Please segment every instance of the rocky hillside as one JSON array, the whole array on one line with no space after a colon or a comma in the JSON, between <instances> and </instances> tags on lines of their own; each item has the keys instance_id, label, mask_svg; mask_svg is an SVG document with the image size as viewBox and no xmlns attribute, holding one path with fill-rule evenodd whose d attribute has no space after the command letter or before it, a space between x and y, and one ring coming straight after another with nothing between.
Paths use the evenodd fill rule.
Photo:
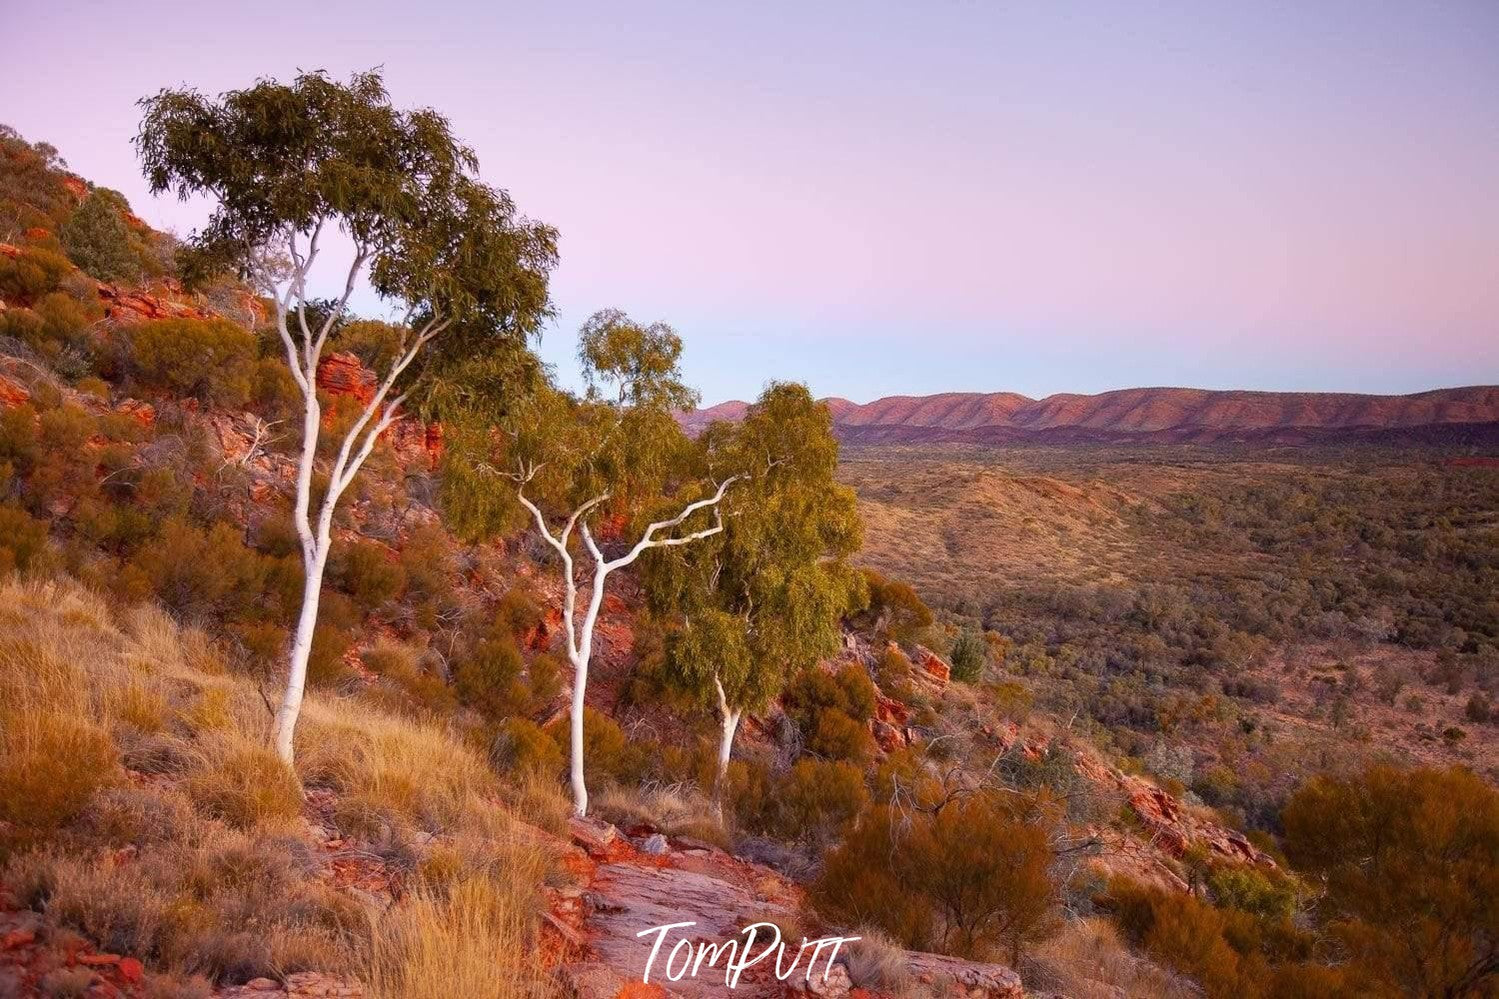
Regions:
<instances>
[{"instance_id":1,"label":"rocky hillside","mask_svg":"<svg viewBox=\"0 0 1499 999\"><path fill-rule=\"evenodd\" d=\"M1460 443L1499 441L1499 386L1473 386L1394 396L1342 393L1219 391L1178 388L1137 388L1090 395L1059 393L1038 400L1014 393L948 393L926 396L893 396L862 404L839 398L827 399L840 440L850 444L941 443L998 444L1031 443L1204 443L1242 441L1288 444L1347 441ZM683 424L695 432L715 420L740 418L746 405L735 400L684 415Z\"/></svg>"}]
</instances>

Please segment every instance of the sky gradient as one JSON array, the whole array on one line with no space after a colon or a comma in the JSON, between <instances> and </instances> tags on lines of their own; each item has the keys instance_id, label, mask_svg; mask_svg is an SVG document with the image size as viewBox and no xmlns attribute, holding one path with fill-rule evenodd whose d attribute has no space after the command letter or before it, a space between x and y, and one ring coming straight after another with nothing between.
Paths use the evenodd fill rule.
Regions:
<instances>
[{"instance_id":1,"label":"sky gradient","mask_svg":"<svg viewBox=\"0 0 1499 999\"><path fill-rule=\"evenodd\" d=\"M479 153L484 179L510 190L523 210L560 228L562 261L552 285L559 316L541 348L569 379L575 329L593 309L617 305L641 320L667 319L686 339L685 369L708 403L752 396L772 377L806 381L816 393L857 399L947 391L1089 392L1140 385L1392 392L1499 381L1499 3L1001 3L997 2L509 4L459 0L226 4L149 0L126 4L0 0L9 81L0 94L0 120L57 146L77 173L122 191L151 223L185 233L203 217L204 206L148 197L131 147L138 97L184 83L212 93L305 68L341 74L381 64L397 104L436 106Z\"/></svg>"}]
</instances>

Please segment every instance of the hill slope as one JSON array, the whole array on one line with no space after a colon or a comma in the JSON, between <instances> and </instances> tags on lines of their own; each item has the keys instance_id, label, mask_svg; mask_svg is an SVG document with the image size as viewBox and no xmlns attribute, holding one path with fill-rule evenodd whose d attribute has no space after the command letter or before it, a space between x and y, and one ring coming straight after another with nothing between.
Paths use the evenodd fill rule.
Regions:
<instances>
[{"instance_id":1,"label":"hill slope","mask_svg":"<svg viewBox=\"0 0 1499 999\"><path fill-rule=\"evenodd\" d=\"M949 393L927 396L892 396L861 405L838 397L827 400L840 438L847 443L1153 443L1246 440L1282 443L1359 440L1461 443L1499 441L1499 386L1472 386L1393 396L1362 394L1199 390L1179 388L1137 388L1091 395L1057 394L1036 400L1014 393ZM736 400L684 415L683 423L694 432L719 419L739 419L746 405Z\"/></svg>"}]
</instances>

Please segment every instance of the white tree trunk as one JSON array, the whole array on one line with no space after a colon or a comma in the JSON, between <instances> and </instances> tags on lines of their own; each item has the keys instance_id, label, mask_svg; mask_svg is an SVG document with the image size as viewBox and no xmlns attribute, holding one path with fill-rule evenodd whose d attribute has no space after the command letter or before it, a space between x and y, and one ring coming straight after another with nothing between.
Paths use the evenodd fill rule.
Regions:
<instances>
[{"instance_id":1,"label":"white tree trunk","mask_svg":"<svg viewBox=\"0 0 1499 999\"><path fill-rule=\"evenodd\" d=\"M317 556L313 566L305 572L302 606L290 653L288 680L282 703L276 713L273 731L273 744L278 756L290 764L294 758L293 737L305 690L307 669L318 616L322 580L326 563L327 550L326 546Z\"/></svg>"},{"instance_id":2,"label":"white tree trunk","mask_svg":"<svg viewBox=\"0 0 1499 999\"><path fill-rule=\"evenodd\" d=\"M687 504L675 518L650 524L629 552L613 560L607 559L597 544L585 519L590 510L609 499L607 493L588 500L571 513L561 531L554 535L542 511L524 493L524 486L538 470L533 467L513 475L519 485L516 498L531 513L539 532L561 558L564 586L564 618L569 660L575 672L570 707L570 749L569 774L575 815L581 818L587 815L588 797L585 773L584 744L585 699L594 630L602 606L608 574L631 564L647 549L687 544L721 532L723 525L717 509L728 487L740 477L735 475L719 485L713 497ZM578 581L569 540L574 529L578 529L595 564L588 606L580 627L575 622ZM678 526L696 511L711 508L715 513L715 526L679 537L655 538L657 532Z\"/></svg>"},{"instance_id":3,"label":"white tree trunk","mask_svg":"<svg viewBox=\"0 0 1499 999\"><path fill-rule=\"evenodd\" d=\"M449 326L449 319L433 317L419 330L404 330L392 365L343 438L329 470L328 488L321 501L315 526L311 518L311 496L322 415L317 396L317 372L325 346L352 293L369 252L361 246L349 268L344 295L315 332L307 323L305 280L318 251L321 223L312 231L306 253L299 252L296 232L286 235L292 265L289 274L261 261L251 266L257 280L274 300L277 326L290 372L304 399L302 451L299 462L293 518L303 556L304 580L302 603L289 655L287 684L273 723L272 742L279 757L289 765L294 761L294 734L305 692L307 669L318 616L321 588L332 538L332 525L337 503L372 451L380 435L391 425L405 395L390 396L395 383L429 341ZM294 334L288 321L295 315L298 331Z\"/></svg>"},{"instance_id":4,"label":"white tree trunk","mask_svg":"<svg viewBox=\"0 0 1499 999\"><path fill-rule=\"evenodd\" d=\"M733 744L742 715L742 709L729 709L721 712L721 739L718 754L716 776L712 799L714 812L721 818L723 802L726 788L728 768L730 762Z\"/></svg>"},{"instance_id":5,"label":"white tree trunk","mask_svg":"<svg viewBox=\"0 0 1499 999\"><path fill-rule=\"evenodd\" d=\"M574 668L574 679L570 713L570 781L575 814L579 817L586 816L589 797L586 784L584 750L586 691L594 628L602 605L607 571L600 568L595 574L588 607L577 640L573 641L574 632L571 620L567 621L569 636L569 659ZM576 589L571 577L568 582L569 589Z\"/></svg>"}]
</instances>

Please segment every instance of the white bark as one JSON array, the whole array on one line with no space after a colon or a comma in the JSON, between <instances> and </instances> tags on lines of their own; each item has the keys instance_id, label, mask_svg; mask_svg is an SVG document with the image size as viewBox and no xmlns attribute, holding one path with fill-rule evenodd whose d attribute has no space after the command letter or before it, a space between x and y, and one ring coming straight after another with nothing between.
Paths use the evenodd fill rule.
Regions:
<instances>
[{"instance_id":1,"label":"white bark","mask_svg":"<svg viewBox=\"0 0 1499 999\"><path fill-rule=\"evenodd\" d=\"M714 682L718 699L721 723L721 738L718 755L716 776L712 799L714 811L721 819L723 798L733 743L743 713L742 708L730 707L723 685L716 675Z\"/></svg>"},{"instance_id":2,"label":"white bark","mask_svg":"<svg viewBox=\"0 0 1499 999\"><path fill-rule=\"evenodd\" d=\"M683 545L717 534L724 529L717 507L737 475L721 483L713 496L686 505L674 518L650 524L627 553L610 561L594 539L585 518L591 510L611 498L606 493L586 501L571 513L559 533L552 532L542 511L524 492L524 487L538 469L533 467L514 476L518 480L517 499L531 514L540 534L561 558L564 587L563 621L567 644L567 653L574 675L570 712L570 780L575 814L580 817L587 815L588 799L583 751L585 700L594 629L602 606L608 574L634 563L642 553L652 548ZM580 580L569 543L574 530L578 529L593 564L587 605L580 622L576 617ZM714 526L679 537L655 537L659 532L679 526L695 512L712 507L715 513Z\"/></svg>"},{"instance_id":3,"label":"white bark","mask_svg":"<svg viewBox=\"0 0 1499 999\"><path fill-rule=\"evenodd\" d=\"M294 760L294 733L304 696L309 658L317 622L321 588L332 539L333 516L340 499L396 415L405 395L390 396L394 385L427 343L445 329L449 321L435 318L418 330L405 333L390 368L340 443L338 452L328 471L328 488L312 517L312 487L323 412L316 395L316 375L326 345L351 295L369 254L361 247L349 267L345 290L336 308L314 332L306 317L306 278L318 251L321 224L312 232L306 253L300 253L294 232L286 240L292 262L288 273L262 264L253 268L253 276L274 301L277 327L290 371L303 397L303 439L297 474L293 519L303 558L304 580L302 603L289 655L287 684L273 724L272 741L278 756L289 764ZM295 332L288 322L295 316Z\"/></svg>"}]
</instances>

